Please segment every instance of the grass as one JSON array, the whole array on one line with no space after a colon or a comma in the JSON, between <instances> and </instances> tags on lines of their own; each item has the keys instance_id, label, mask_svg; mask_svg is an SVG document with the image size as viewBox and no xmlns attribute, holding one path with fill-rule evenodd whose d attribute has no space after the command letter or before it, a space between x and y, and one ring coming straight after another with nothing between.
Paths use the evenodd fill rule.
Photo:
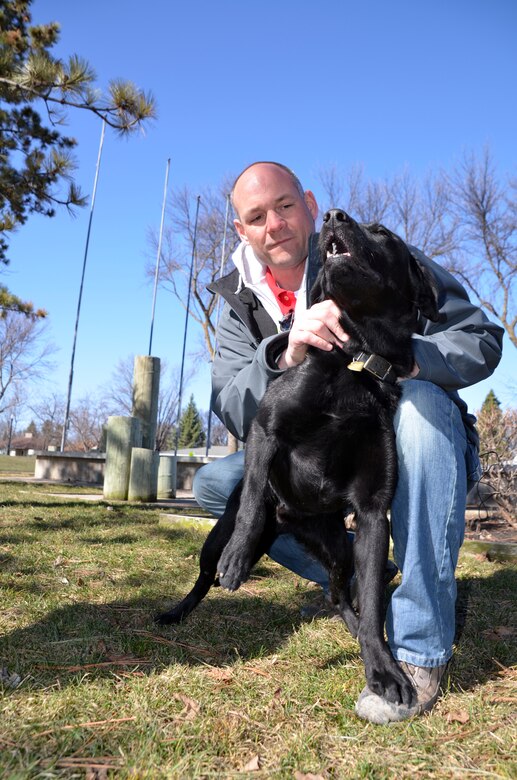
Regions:
<instances>
[{"instance_id":1,"label":"grass","mask_svg":"<svg viewBox=\"0 0 517 780\"><path fill-rule=\"evenodd\" d=\"M0 474L5 475L26 475L33 476L35 467L35 456L16 456L0 455Z\"/></svg>"},{"instance_id":2,"label":"grass","mask_svg":"<svg viewBox=\"0 0 517 780\"><path fill-rule=\"evenodd\" d=\"M306 778L511 778L517 775L517 688L515 612L517 584L516 567L463 551L459 567L459 622L464 624L446 692L430 716L380 728L356 719L352 707L365 681L357 644L341 624L325 619L301 623L298 609L316 592L307 584L265 558L255 570L252 579L234 595L215 589L181 627L162 629L153 624L153 614L188 590L197 575L198 553L205 534L203 528L159 523L160 510L134 506L99 504L65 495L79 490L15 482L0 484L0 589L0 662L23 677L18 689L0 689L0 776L7 778Z\"/></svg>"}]
</instances>

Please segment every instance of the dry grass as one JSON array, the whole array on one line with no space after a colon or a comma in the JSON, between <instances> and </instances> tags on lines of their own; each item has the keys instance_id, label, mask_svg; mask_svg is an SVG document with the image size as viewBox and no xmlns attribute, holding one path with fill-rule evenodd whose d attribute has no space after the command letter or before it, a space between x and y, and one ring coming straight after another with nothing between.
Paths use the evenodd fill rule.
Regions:
<instances>
[{"instance_id":1,"label":"dry grass","mask_svg":"<svg viewBox=\"0 0 517 780\"><path fill-rule=\"evenodd\" d=\"M177 628L157 629L151 616L167 602L184 594L197 574L197 555L205 533L197 528L158 525L159 511L120 505L114 507L52 497L55 488L10 483L0 485L0 585L3 599L0 617L0 663L22 675L21 686L0 691L0 776L8 778L327 778L508 778L516 776L517 690L515 609L517 585L516 568L464 552L460 564L460 623L465 622L446 692L430 716L382 728L364 723L353 715L353 704L365 681L357 645L341 624L327 620L301 623L299 609L315 590L265 558L244 588L232 595L215 589L186 623Z\"/></svg>"}]
</instances>

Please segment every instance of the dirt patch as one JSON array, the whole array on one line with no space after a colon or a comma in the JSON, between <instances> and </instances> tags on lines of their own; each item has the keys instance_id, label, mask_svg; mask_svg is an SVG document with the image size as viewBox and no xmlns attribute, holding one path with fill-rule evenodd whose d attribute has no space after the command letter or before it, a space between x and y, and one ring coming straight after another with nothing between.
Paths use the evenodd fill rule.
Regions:
<instances>
[{"instance_id":1,"label":"dirt patch","mask_svg":"<svg viewBox=\"0 0 517 780\"><path fill-rule=\"evenodd\" d=\"M482 541L502 543L517 544L517 529L508 524L495 510L468 510L466 514L466 527L465 538L474 541Z\"/></svg>"}]
</instances>

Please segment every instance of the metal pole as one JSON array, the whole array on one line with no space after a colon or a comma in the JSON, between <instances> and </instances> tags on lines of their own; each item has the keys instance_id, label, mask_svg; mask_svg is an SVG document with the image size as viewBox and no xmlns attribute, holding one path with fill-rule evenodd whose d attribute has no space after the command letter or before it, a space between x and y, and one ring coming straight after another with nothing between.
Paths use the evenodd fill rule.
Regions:
<instances>
[{"instance_id":1,"label":"metal pole","mask_svg":"<svg viewBox=\"0 0 517 780\"><path fill-rule=\"evenodd\" d=\"M91 203L84 255L78 300L70 369L65 417L62 434L61 447L61 451L64 451L65 447L69 423L69 418L73 379L77 336L86 266L90 235L100 166L105 130L105 120L103 120L95 175Z\"/></svg>"},{"instance_id":2,"label":"metal pole","mask_svg":"<svg viewBox=\"0 0 517 780\"><path fill-rule=\"evenodd\" d=\"M178 402L178 417L176 434L175 439L175 455L177 455L179 438L179 428L181 412L183 385L184 366L185 360L186 342L190 305L191 289L193 273L193 269L196 249L198 218L201 197L197 195L197 202L194 229L193 243L189 278L187 300L183 344L181 365L180 374L179 397Z\"/></svg>"},{"instance_id":3,"label":"metal pole","mask_svg":"<svg viewBox=\"0 0 517 780\"><path fill-rule=\"evenodd\" d=\"M162 208L160 229L158 247L155 271L154 285L150 333L149 350L148 355L151 356L154 321L159 271L161 256L161 251L163 232L165 211L167 194L168 183L170 164L170 157L167 161L163 199Z\"/></svg>"},{"instance_id":4,"label":"metal pole","mask_svg":"<svg viewBox=\"0 0 517 780\"><path fill-rule=\"evenodd\" d=\"M219 278L221 278L224 272L225 256L226 241L228 225L228 220L231 196L227 193L226 201L226 205L225 220L223 236L222 249L220 270L219 274ZM216 329L219 321L220 311L220 295L218 298L216 320Z\"/></svg>"},{"instance_id":5,"label":"metal pole","mask_svg":"<svg viewBox=\"0 0 517 780\"><path fill-rule=\"evenodd\" d=\"M228 220L230 201L231 197L229 193L226 198L226 208L224 228L223 237L219 278L221 278L223 274L225 261L225 254ZM205 455L208 456L211 443L212 413L212 405L210 400L208 415L207 434L207 443ZM216 331L219 320L220 312L220 297L219 295L216 311Z\"/></svg>"},{"instance_id":6,"label":"metal pole","mask_svg":"<svg viewBox=\"0 0 517 780\"><path fill-rule=\"evenodd\" d=\"M12 414L10 417L9 433L8 436L7 450L6 454L8 455L10 454L12 439L12 433L14 420L14 416Z\"/></svg>"}]
</instances>

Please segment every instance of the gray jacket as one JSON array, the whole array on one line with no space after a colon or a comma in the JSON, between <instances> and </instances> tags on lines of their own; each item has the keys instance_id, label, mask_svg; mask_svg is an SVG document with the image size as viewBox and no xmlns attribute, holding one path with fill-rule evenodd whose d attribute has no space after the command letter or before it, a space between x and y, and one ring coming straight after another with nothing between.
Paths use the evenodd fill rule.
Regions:
<instances>
[{"instance_id":1,"label":"gray jacket","mask_svg":"<svg viewBox=\"0 0 517 780\"><path fill-rule=\"evenodd\" d=\"M276 365L276 359L287 346L288 333L278 333L277 326L250 289L242 287L238 270L234 271L208 287L212 292L220 294L226 301L217 330L217 348L212 371L212 408L227 428L240 440L245 440L252 420L268 384L283 372ZM470 302L465 290L454 277L411 245L411 253L431 271L437 285L440 322L434 323L421 316L418 331L414 336L414 355L420 370L417 378L430 381L445 389L461 410L470 446L469 471L475 470L478 439L472 416L456 391L485 379L494 371L501 357L503 329L487 319L481 309ZM319 270L318 237L315 233L310 239L307 275L307 296Z\"/></svg>"}]
</instances>

